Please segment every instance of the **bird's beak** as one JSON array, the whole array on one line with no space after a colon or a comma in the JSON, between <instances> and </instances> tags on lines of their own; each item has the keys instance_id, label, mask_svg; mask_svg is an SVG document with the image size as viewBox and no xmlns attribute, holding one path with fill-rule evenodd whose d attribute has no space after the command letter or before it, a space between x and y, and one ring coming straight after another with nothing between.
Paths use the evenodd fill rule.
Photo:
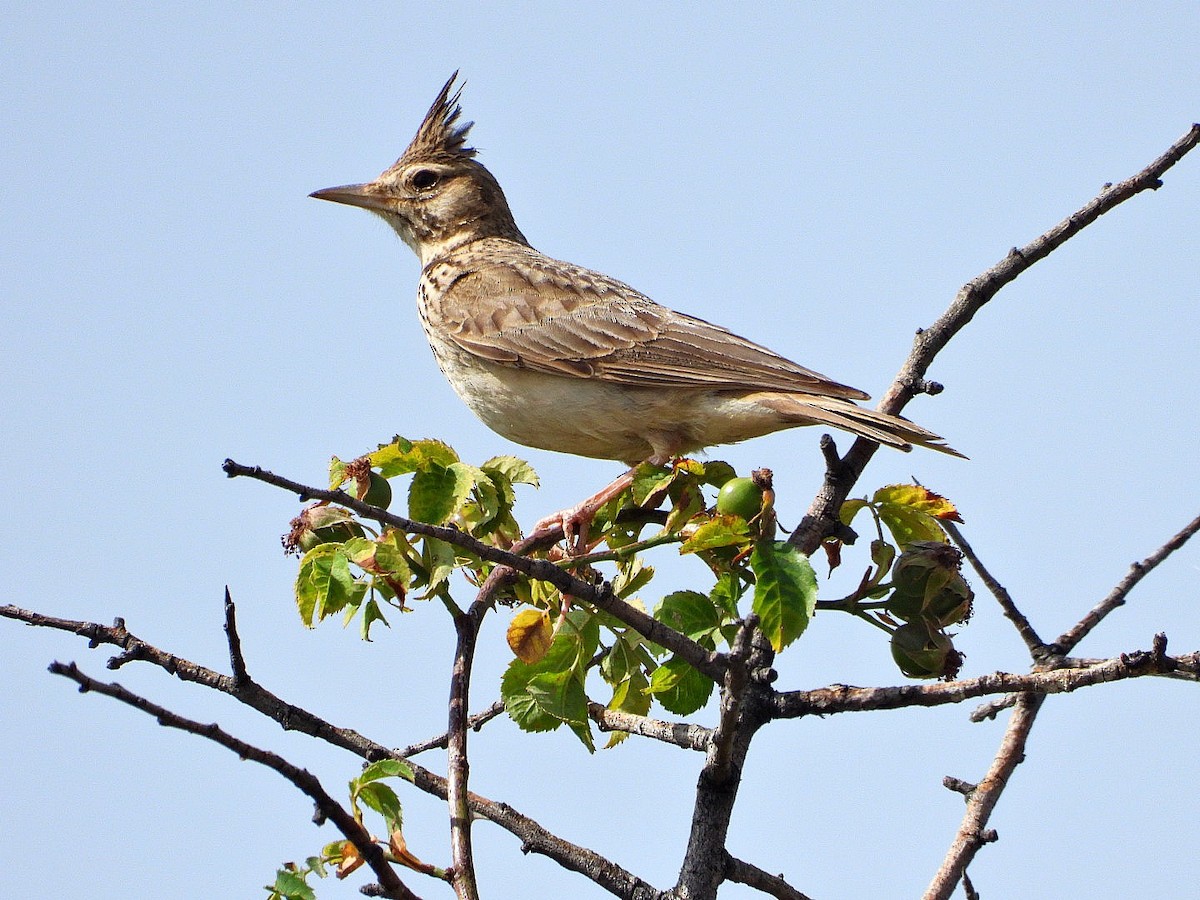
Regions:
<instances>
[{"instance_id":1,"label":"bird's beak","mask_svg":"<svg viewBox=\"0 0 1200 900\"><path fill-rule=\"evenodd\" d=\"M379 212L386 212L393 211L393 205L389 196L373 183L366 183L331 187L312 192L309 196L319 199L341 203Z\"/></svg>"}]
</instances>

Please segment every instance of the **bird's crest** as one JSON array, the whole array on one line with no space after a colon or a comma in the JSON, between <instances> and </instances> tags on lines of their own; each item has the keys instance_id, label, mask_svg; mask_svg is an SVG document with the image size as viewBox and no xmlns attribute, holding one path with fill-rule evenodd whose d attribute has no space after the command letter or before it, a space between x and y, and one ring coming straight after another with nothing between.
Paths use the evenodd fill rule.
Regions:
<instances>
[{"instance_id":1,"label":"bird's crest","mask_svg":"<svg viewBox=\"0 0 1200 900\"><path fill-rule=\"evenodd\" d=\"M427 113L414 138L401 157L400 163L417 159L448 162L471 158L476 155L476 150L465 145L467 136L474 122L458 123L462 110L459 101L462 85L451 92L459 73L455 71L444 85Z\"/></svg>"}]
</instances>

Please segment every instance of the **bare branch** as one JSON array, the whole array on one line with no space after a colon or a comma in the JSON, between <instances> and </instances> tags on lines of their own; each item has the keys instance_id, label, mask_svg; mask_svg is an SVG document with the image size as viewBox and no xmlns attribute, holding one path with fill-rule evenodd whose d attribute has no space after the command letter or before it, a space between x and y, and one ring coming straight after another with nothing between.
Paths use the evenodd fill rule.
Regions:
<instances>
[{"instance_id":1,"label":"bare branch","mask_svg":"<svg viewBox=\"0 0 1200 900\"><path fill-rule=\"evenodd\" d=\"M122 621L111 627L89 622L61 619L7 605L0 607L0 615L35 625L68 631L89 638L90 645L136 643L140 648L139 659L157 665L182 680L193 682L226 694L278 723L282 728L301 732L347 750L369 762L386 758L405 759L402 755L352 729L336 726L303 708L284 701L252 680L240 685L232 678L168 653L140 640L126 630ZM470 792L468 800L472 813L494 822L521 840L523 852L536 852L552 859L564 868L581 874L623 900L661 900L661 892L598 853L562 839L506 803L500 803ZM412 785L444 801L448 798L448 781L410 760L405 760L413 771Z\"/></svg>"},{"instance_id":2,"label":"bare branch","mask_svg":"<svg viewBox=\"0 0 1200 900\"><path fill-rule=\"evenodd\" d=\"M1105 213L1143 191L1161 187L1161 177L1200 142L1200 125L1195 125L1141 172L1115 185L1107 185L1096 198L1022 248L1015 248L1003 259L962 287L952 303L933 325L918 332L909 356L877 407L880 412L898 415L917 393L930 393L925 374L939 352L1001 289ZM878 447L876 443L859 437L836 466L826 452L827 471L824 481L808 512L788 541L810 556L826 536L836 533L840 525L838 511Z\"/></svg>"},{"instance_id":3,"label":"bare branch","mask_svg":"<svg viewBox=\"0 0 1200 900\"><path fill-rule=\"evenodd\" d=\"M246 664L241 647L241 643L236 624L236 607L232 600L228 586L226 586L224 595L225 631L230 654L231 668L234 674L234 683L243 684L249 681L249 677Z\"/></svg>"},{"instance_id":4,"label":"bare branch","mask_svg":"<svg viewBox=\"0 0 1200 900\"><path fill-rule=\"evenodd\" d=\"M724 675L725 655L707 649L639 609L616 597L608 583L597 585L580 579L548 560L529 557L487 544L454 527L430 525L396 515L362 502L340 490L330 491L298 483L258 467L247 467L227 458L222 467L229 477L249 477L296 493L303 499L320 499L351 509L361 516L410 533L436 538L469 551L483 559L551 584L561 591L607 612L634 629L649 640L674 652L699 671L719 683Z\"/></svg>"},{"instance_id":5,"label":"bare branch","mask_svg":"<svg viewBox=\"0 0 1200 900\"><path fill-rule=\"evenodd\" d=\"M1127 575L1115 586L1111 592L1074 626L1055 641L1054 648L1058 653L1067 654L1112 611L1125 603L1128 595L1141 580L1175 551L1179 549L1200 530L1200 516L1194 519L1140 563L1133 563Z\"/></svg>"},{"instance_id":6,"label":"bare branch","mask_svg":"<svg viewBox=\"0 0 1200 900\"><path fill-rule=\"evenodd\" d=\"M234 752L241 758L257 762L277 772L314 800L318 810L318 824L327 819L333 822L346 839L350 841L378 878L384 891L383 896L397 900L418 900L417 896L405 886L387 860L383 851L359 822L323 789L318 779L306 770L295 766L277 754L258 748L230 735L215 724L203 724L179 715L116 684L98 681L81 672L74 663L67 665L55 662L49 668L52 673L64 676L79 684L81 692L96 692L113 698L155 717L160 725L178 729L210 740Z\"/></svg>"},{"instance_id":7,"label":"bare branch","mask_svg":"<svg viewBox=\"0 0 1200 900\"><path fill-rule=\"evenodd\" d=\"M732 775L734 744L739 726L742 722L741 712L742 700L749 681L748 664L751 648L751 640L759 621L757 614L750 614L740 624L729 655L729 662L721 692L718 724L708 750L704 770L704 777L716 783L727 781Z\"/></svg>"},{"instance_id":8,"label":"bare branch","mask_svg":"<svg viewBox=\"0 0 1200 900\"><path fill-rule=\"evenodd\" d=\"M713 730L702 726L693 724L668 722L611 709L592 701L588 706L589 717L605 732L619 731L634 734L675 745L682 748L706 752L712 740Z\"/></svg>"},{"instance_id":9,"label":"bare branch","mask_svg":"<svg viewBox=\"0 0 1200 900\"><path fill-rule=\"evenodd\" d=\"M451 677L447 749L448 779L448 802L450 810L451 843L455 892L459 900L479 900L471 839L471 817L468 798L469 765L467 752L469 685L479 626L488 606L475 602L469 612L454 615L457 642Z\"/></svg>"},{"instance_id":10,"label":"bare branch","mask_svg":"<svg viewBox=\"0 0 1200 900\"><path fill-rule=\"evenodd\" d=\"M1033 724L1044 700L1044 695L1021 694L1017 701L1017 707L1010 720L999 750L983 780L970 793L967 800L967 810L953 842L936 875L923 896L923 900L948 900L980 847L996 839L996 833L986 828L991 814L1012 773L1025 758L1025 744Z\"/></svg>"},{"instance_id":11,"label":"bare branch","mask_svg":"<svg viewBox=\"0 0 1200 900\"><path fill-rule=\"evenodd\" d=\"M1046 657L1048 649L1025 616L1020 612L1008 592L984 566L978 556L957 527L951 521L942 521L941 524L998 602L1004 614L1013 624L1028 648L1035 662L1039 662Z\"/></svg>"},{"instance_id":12,"label":"bare branch","mask_svg":"<svg viewBox=\"0 0 1200 900\"><path fill-rule=\"evenodd\" d=\"M1022 674L999 672L974 678L944 683L865 688L839 685L808 691L781 692L774 699L774 718L794 718L803 716L886 709L940 706L991 694L1021 692L1044 694L1066 693L1091 685L1170 672L1200 672L1200 651L1177 657L1161 656L1152 651L1134 651L1084 668L1059 668Z\"/></svg>"},{"instance_id":13,"label":"bare branch","mask_svg":"<svg viewBox=\"0 0 1200 900\"><path fill-rule=\"evenodd\" d=\"M449 736L448 731L438 736L411 744L406 747L392 751L397 758L409 758L432 749L443 749L447 747ZM484 725L504 712L505 708L503 701L497 700L486 709L469 717L467 721L467 727L473 731L478 732Z\"/></svg>"},{"instance_id":14,"label":"bare branch","mask_svg":"<svg viewBox=\"0 0 1200 900\"><path fill-rule=\"evenodd\" d=\"M731 881L744 884L780 900L811 900L811 898L792 887L785 880L783 875L773 875L758 867L727 854L726 861L726 878Z\"/></svg>"}]
</instances>

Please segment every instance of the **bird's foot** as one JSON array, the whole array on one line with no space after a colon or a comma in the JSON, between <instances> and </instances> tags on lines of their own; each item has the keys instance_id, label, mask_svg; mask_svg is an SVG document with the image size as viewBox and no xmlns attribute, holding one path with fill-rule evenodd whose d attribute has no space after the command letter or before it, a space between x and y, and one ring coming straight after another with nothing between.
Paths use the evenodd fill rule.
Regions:
<instances>
[{"instance_id":1,"label":"bird's foot","mask_svg":"<svg viewBox=\"0 0 1200 900\"><path fill-rule=\"evenodd\" d=\"M561 530L566 546L568 555L574 557L586 554L590 550L589 533L591 525L597 513L605 504L628 488L633 481L632 469L616 479L603 489L574 507L563 510L545 518L536 523L531 538Z\"/></svg>"}]
</instances>

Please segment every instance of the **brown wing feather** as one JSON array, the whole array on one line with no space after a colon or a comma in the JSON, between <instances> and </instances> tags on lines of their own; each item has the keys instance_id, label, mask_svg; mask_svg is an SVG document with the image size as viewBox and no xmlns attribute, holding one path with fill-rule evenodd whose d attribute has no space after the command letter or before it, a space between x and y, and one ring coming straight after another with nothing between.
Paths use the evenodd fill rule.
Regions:
<instances>
[{"instance_id":1,"label":"brown wing feather","mask_svg":"<svg viewBox=\"0 0 1200 900\"><path fill-rule=\"evenodd\" d=\"M714 324L667 309L624 284L587 269L552 260L525 247L529 259L513 258L511 244L502 262L478 248L439 298L437 314L459 346L492 361L545 372L640 386L688 386L715 389L796 392L854 399L868 399L868 395L806 368Z\"/></svg>"}]
</instances>

